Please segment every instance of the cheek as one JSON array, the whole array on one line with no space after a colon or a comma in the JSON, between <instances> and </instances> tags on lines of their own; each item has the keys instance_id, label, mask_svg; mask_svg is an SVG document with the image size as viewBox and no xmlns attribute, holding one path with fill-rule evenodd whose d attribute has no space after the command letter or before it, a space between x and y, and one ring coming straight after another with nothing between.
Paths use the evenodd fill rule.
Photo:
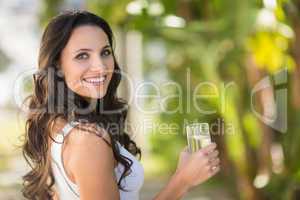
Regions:
<instances>
[{"instance_id":1,"label":"cheek","mask_svg":"<svg viewBox=\"0 0 300 200\"><path fill-rule=\"evenodd\" d=\"M108 70L110 79L110 81L114 72L115 64L115 63L113 59L111 59L108 64L107 67L108 65Z\"/></svg>"},{"instance_id":2,"label":"cheek","mask_svg":"<svg viewBox=\"0 0 300 200\"><path fill-rule=\"evenodd\" d=\"M79 87L80 85L81 78L83 73L84 73L84 67L82 66L77 66L76 63L72 63L74 64L68 65L72 67L66 67L66 69L64 71L65 80L67 84L71 89L75 89Z\"/></svg>"},{"instance_id":3,"label":"cheek","mask_svg":"<svg viewBox=\"0 0 300 200\"><path fill-rule=\"evenodd\" d=\"M105 65L106 65L109 71L113 71L115 62L112 56L105 61Z\"/></svg>"}]
</instances>

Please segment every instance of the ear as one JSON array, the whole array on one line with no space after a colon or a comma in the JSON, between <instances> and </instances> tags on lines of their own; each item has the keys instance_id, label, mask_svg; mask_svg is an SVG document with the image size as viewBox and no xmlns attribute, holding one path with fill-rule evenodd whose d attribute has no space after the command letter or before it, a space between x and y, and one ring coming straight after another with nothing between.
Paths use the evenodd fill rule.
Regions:
<instances>
[{"instance_id":1,"label":"ear","mask_svg":"<svg viewBox=\"0 0 300 200\"><path fill-rule=\"evenodd\" d=\"M64 74L63 70L59 68L57 71L57 73L58 77L63 78L64 78Z\"/></svg>"},{"instance_id":2,"label":"ear","mask_svg":"<svg viewBox=\"0 0 300 200\"><path fill-rule=\"evenodd\" d=\"M62 62L58 61L57 61L55 65L57 72L58 77L63 78L64 78L64 72L61 64L60 63Z\"/></svg>"}]
</instances>

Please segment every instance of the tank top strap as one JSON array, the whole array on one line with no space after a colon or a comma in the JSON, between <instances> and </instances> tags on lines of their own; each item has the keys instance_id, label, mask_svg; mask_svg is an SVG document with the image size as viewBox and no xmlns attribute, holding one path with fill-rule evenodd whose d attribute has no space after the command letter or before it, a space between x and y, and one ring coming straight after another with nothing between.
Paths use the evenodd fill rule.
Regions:
<instances>
[{"instance_id":1,"label":"tank top strap","mask_svg":"<svg viewBox=\"0 0 300 200\"><path fill-rule=\"evenodd\" d=\"M61 131L61 132L65 138L68 134L69 134L73 127L74 128L77 124L78 126L79 122L73 121L69 122L66 123L66 124Z\"/></svg>"}]
</instances>

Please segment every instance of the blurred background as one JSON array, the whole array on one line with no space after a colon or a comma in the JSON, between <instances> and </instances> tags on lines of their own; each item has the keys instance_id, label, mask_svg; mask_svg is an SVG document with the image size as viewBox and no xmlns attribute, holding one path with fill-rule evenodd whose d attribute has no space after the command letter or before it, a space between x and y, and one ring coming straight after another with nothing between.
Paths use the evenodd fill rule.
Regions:
<instances>
[{"instance_id":1,"label":"blurred background","mask_svg":"<svg viewBox=\"0 0 300 200\"><path fill-rule=\"evenodd\" d=\"M142 149L142 162L145 169L145 182L141 192L141 200L150 199L161 189L175 169L179 152L186 145L185 124L193 122L206 122L210 124L212 139L218 144L222 165L220 173L209 181L193 189L184 199L207 200L266 200L293 200L300 199L300 112L300 2L296 0L100 0L0 0L0 171L0 200L21 199L21 176L29 169L24 161L19 147L24 131L24 114L20 105L25 96L29 94L32 88L31 74L37 69L37 56L42 31L49 19L65 9L86 9L97 14L107 20L112 27L115 35L117 58L121 67L131 80L124 78L118 94L129 101L128 131Z\"/></svg>"}]
</instances>

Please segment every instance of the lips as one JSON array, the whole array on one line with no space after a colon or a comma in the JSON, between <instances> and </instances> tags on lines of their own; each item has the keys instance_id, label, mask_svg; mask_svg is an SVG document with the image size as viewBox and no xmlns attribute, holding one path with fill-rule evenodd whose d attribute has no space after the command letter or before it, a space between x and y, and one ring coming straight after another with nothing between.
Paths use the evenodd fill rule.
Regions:
<instances>
[{"instance_id":1,"label":"lips","mask_svg":"<svg viewBox=\"0 0 300 200\"><path fill-rule=\"evenodd\" d=\"M104 76L99 76L93 77L83 78L83 81L90 84L94 84L95 85L104 83L107 78L107 75L102 75Z\"/></svg>"}]
</instances>

